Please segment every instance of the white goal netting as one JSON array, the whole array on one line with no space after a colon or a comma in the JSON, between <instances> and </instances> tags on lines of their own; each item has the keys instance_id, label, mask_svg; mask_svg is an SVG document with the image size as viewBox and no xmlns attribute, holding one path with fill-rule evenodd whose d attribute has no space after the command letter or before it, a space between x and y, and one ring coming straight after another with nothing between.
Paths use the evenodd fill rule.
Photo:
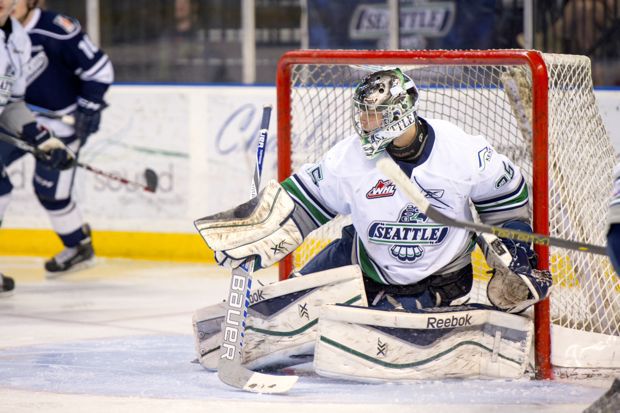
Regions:
<instances>
[{"instance_id":1,"label":"white goal netting","mask_svg":"<svg viewBox=\"0 0 620 413\"><path fill-rule=\"evenodd\" d=\"M289 116L291 158L289 166L293 171L302 164L317 160L337 141L353 133L350 110L353 89L362 77L381 66L400 67L413 78L420 90L418 112L422 117L444 119L455 123L471 134L480 134L486 137L496 150L506 155L519 165L530 186L534 216L548 222L550 235L600 245L605 245L606 214L611 188L614 153L597 108L593 94L589 59L581 56L543 55L548 75L548 165L545 170L533 166L539 153L533 153L532 136L537 136L544 113L538 110L533 115L533 102L540 94L534 94L534 89L547 87L538 83L528 64L497 63L497 59L487 64L479 58L473 63L441 61L435 65L427 59L421 64L415 64L415 58L396 64L393 58L386 65L375 59L367 67L321 58L328 63L291 64L290 69L290 111L278 116ZM607 257L555 248L549 248L549 268L553 274L555 287L551 300L551 323L568 328L614 336L620 336L620 286ZM330 241L339 236L339 229L347 220L339 218L314 233L294 254L294 267L299 268ZM488 279L486 263L478 250L474 258L475 277L479 287L473 293L479 301L484 301L484 284ZM541 190L533 185L535 169L543 182L547 173L548 190L546 194L535 193Z\"/></svg>"}]
</instances>

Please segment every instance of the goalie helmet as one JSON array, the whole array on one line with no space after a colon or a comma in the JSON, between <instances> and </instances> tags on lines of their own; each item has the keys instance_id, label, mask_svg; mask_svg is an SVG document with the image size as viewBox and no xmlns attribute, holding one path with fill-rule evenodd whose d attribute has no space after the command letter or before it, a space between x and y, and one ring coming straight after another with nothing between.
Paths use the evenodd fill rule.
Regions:
<instances>
[{"instance_id":1,"label":"goalie helmet","mask_svg":"<svg viewBox=\"0 0 620 413\"><path fill-rule=\"evenodd\" d=\"M417 118L416 111L416 104L418 97L418 91L414 81L397 68L375 72L365 77L356 88L354 92L352 111L353 124L359 136L364 153L371 160L384 150L394 140L415 124Z\"/></svg>"}]
</instances>

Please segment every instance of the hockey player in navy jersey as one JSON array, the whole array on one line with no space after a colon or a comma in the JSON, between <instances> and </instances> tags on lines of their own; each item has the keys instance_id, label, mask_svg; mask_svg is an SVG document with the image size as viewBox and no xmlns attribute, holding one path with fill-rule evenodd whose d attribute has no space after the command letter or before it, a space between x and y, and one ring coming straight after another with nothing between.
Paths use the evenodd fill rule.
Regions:
<instances>
[{"instance_id":1,"label":"hockey player in navy jersey","mask_svg":"<svg viewBox=\"0 0 620 413\"><path fill-rule=\"evenodd\" d=\"M16 19L10 16L15 6L15 0L0 0L0 128L8 134L19 137L46 155L39 161L47 167L61 170L71 168L75 161L75 155L62 141L58 139L47 129L38 125L34 116L27 107L24 101L27 81L26 66L30 57L31 45L29 37ZM12 162L24 155L23 151L12 145L3 141L0 145L0 223L9 203L9 199L12 188L6 169ZM0 293L10 291L14 288L14 281L6 275L0 275Z\"/></svg>"},{"instance_id":2,"label":"hockey player in navy jersey","mask_svg":"<svg viewBox=\"0 0 620 413\"><path fill-rule=\"evenodd\" d=\"M416 109L418 92L414 81L399 69L389 69L371 74L364 78L355 90L353 102L353 122L357 133L340 141L317 163L304 165L290 177L276 186L284 190L289 202L268 200L250 201L257 204L275 202L269 208L293 208L271 231L262 227L252 235L237 231L222 235L216 227L231 218L230 214L220 214L199 220L204 228L213 228L201 232L209 245L216 245L215 256L221 265L236 267L248 257L256 256L264 268L280 260L295 249L310 232L339 215L350 215L353 224L343 228L341 238L333 242L301 269L301 275L357 263L362 269L369 302L376 307L414 309L449 305L469 293L473 281L471 255L477 240L476 234L466 229L449 227L432 222L378 170L376 163L382 157L391 157L432 202L433 206L453 218L471 221L470 200L484 223L531 232L528 190L524 177L510 159L499 153L481 136L470 135L449 121L419 118ZM502 239L512 257L508 272L492 278L487 291L490 300L497 308L511 312L522 311L521 302L533 302L546 298L551 282L550 273L535 269L537 257L527 242ZM246 208L238 207L233 214L237 223L239 215Z\"/></svg>"},{"instance_id":3,"label":"hockey player in navy jersey","mask_svg":"<svg viewBox=\"0 0 620 413\"><path fill-rule=\"evenodd\" d=\"M96 46L82 30L78 21L70 17L38 8L36 0L18 0L13 15L22 23L32 42L32 56L28 65L26 102L57 115L73 114L75 125L64 124L61 120L41 115L37 117L39 124L50 130L77 154L90 135L98 130L101 118L101 112L105 107L104 96L113 80L113 67L107 55ZM33 184L39 201L48 212L53 228L63 242L64 249L44 264L49 277L86 266L94 257L89 227L84 221L71 193L75 171L75 167L63 170L37 162ZM9 194L6 190L0 196Z\"/></svg>"}]
</instances>

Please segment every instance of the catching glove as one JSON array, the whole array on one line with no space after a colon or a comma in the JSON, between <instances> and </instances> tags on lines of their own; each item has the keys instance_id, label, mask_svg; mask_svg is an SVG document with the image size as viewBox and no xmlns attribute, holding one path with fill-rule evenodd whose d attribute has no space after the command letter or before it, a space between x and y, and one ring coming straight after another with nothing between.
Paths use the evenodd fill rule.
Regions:
<instances>
[{"instance_id":1,"label":"catching glove","mask_svg":"<svg viewBox=\"0 0 620 413\"><path fill-rule=\"evenodd\" d=\"M292 252L302 243L304 238L313 227L309 224L296 206L294 201L282 186L272 179L259 193L257 197L230 210L196 220L195 225L208 246L215 252L215 258L219 265L233 268L237 267L250 258L257 258L257 268L265 268L279 261Z\"/></svg>"}]
</instances>

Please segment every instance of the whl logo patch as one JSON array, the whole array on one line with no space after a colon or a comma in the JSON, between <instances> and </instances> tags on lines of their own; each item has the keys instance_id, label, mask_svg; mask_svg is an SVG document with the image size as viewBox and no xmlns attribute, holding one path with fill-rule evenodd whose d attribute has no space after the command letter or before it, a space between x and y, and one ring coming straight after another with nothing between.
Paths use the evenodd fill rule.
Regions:
<instances>
[{"instance_id":1,"label":"whl logo patch","mask_svg":"<svg viewBox=\"0 0 620 413\"><path fill-rule=\"evenodd\" d=\"M428 222L428 217L420 211L416 206L409 204L401 211L397 222L374 221L370 226L368 230L368 240L373 243L389 245L390 254L400 262L414 262L421 258L424 254L424 246L441 244L446 237L449 231L449 227L439 224Z\"/></svg>"},{"instance_id":2,"label":"whl logo patch","mask_svg":"<svg viewBox=\"0 0 620 413\"><path fill-rule=\"evenodd\" d=\"M386 197L390 197L394 195L396 188L394 184L389 180L385 180L379 179L377 183L367 192L366 197L368 199L372 199Z\"/></svg>"}]
</instances>

